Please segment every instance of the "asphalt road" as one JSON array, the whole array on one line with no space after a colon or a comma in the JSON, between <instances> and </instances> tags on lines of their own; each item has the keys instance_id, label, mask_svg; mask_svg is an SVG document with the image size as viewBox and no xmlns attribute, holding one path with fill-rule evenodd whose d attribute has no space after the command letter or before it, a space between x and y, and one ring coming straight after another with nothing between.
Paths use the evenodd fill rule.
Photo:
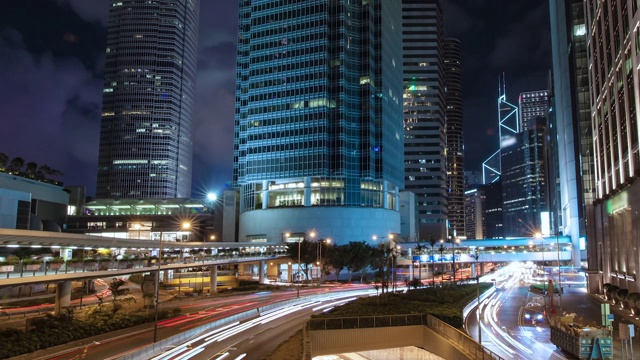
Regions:
<instances>
[{"instance_id":1,"label":"asphalt road","mask_svg":"<svg viewBox=\"0 0 640 360\"><path fill-rule=\"evenodd\" d=\"M530 319L535 318L535 314L544 311L544 305L546 300L547 311L550 311L549 300L542 297L528 292L530 275L523 270L511 271L511 276L497 283L501 288L481 306L482 321L482 345L506 359L546 360L575 359L571 355L556 347L550 340L550 329L546 320L533 322ZM597 298L587 293L584 284L566 282L564 286L564 292L562 297L554 296L556 314L575 313L580 323L587 324L593 322L601 324L600 302ZM623 319L616 313L614 323L614 359L622 358L622 346L618 337L617 324ZM478 340L476 313L472 311L467 318L467 328L470 336ZM634 345L634 355L640 357L640 347L637 341ZM524 314L534 315L527 319ZM542 308L535 305L542 303Z\"/></svg>"},{"instance_id":2,"label":"asphalt road","mask_svg":"<svg viewBox=\"0 0 640 360\"><path fill-rule=\"evenodd\" d=\"M180 307L185 315L159 322L158 329L158 341L216 320L273 303L296 298L296 291L287 291L274 293L267 292L224 297L204 300L183 300L179 305L175 303L167 303L163 306L172 307ZM146 346L152 343L153 335L153 324L148 324L133 331L120 336L115 336L87 346L71 349L66 352L47 357L43 359L114 359L122 356L127 353ZM255 341L260 342L258 358L269 353L280 342L274 342L273 337L276 332L260 335L260 332L256 332L257 337ZM341 286L329 288L312 288L301 290L301 298L331 291L342 292L359 291L363 286ZM276 331L283 331L281 338L285 340L299 329L310 313L306 313L298 323L288 323ZM373 291L373 287L367 286L366 291ZM266 340L261 340L261 336L267 336ZM266 344L270 344L274 346L269 349ZM296 318L293 314L290 320ZM232 347L233 343L227 346ZM224 350L223 348L214 351Z\"/></svg>"},{"instance_id":3,"label":"asphalt road","mask_svg":"<svg viewBox=\"0 0 640 360\"><path fill-rule=\"evenodd\" d=\"M162 355L152 358L156 360L181 359L186 358L198 360L223 359L237 360L244 359L260 360L275 349L278 344L282 342L301 329L304 323L312 314L321 312L330 307L340 305L359 296L375 294L373 289L364 289L359 291L339 292L319 298L310 297L297 304L285 306L263 314L257 318L247 321L212 330Z\"/></svg>"}]
</instances>

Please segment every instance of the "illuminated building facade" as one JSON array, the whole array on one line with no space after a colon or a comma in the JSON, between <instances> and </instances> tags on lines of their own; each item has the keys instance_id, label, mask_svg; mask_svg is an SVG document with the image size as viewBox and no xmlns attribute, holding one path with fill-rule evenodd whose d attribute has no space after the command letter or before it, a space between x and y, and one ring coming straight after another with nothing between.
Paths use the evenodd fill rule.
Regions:
<instances>
[{"instance_id":1,"label":"illuminated building facade","mask_svg":"<svg viewBox=\"0 0 640 360\"><path fill-rule=\"evenodd\" d=\"M316 0L285 2L278 0L241 0L239 15L233 181L240 193L238 241L275 241L304 236L331 239L338 244L350 241L371 241L374 235L379 238L400 232L399 191L403 186L402 74L401 9L399 2L378 0L352 2Z\"/></svg>"},{"instance_id":2,"label":"illuminated building facade","mask_svg":"<svg viewBox=\"0 0 640 360\"><path fill-rule=\"evenodd\" d=\"M484 228L486 223L484 219L484 212L486 196L482 188L465 191L465 229L464 234L467 239L484 239L484 234L486 231Z\"/></svg>"},{"instance_id":3,"label":"illuminated building facade","mask_svg":"<svg viewBox=\"0 0 640 360\"><path fill-rule=\"evenodd\" d=\"M611 283L632 292L640 291L637 275L640 270L640 239L637 235L640 225L640 150L638 112L640 104L640 75L640 16L638 1L615 1L608 2L589 0L584 2L587 14L586 28L591 107L591 125L594 142L594 166L595 188L594 217L586 220L593 221L594 233L589 235L589 243L594 244L595 248L590 247L589 268L596 264L599 277L598 284ZM590 283L590 290L595 291L597 287Z\"/></svg>"},{"instance_id":4,"label":"illuminated building facade","mask_svg":"<svg viewBox=\"0 0 640 360\"><path fill-rule=\"evenodd\" d=\"M448 197L448 215L450 235L457 237L465 235L465 192L464 159L463 116L462 91L462 85L461 52L459 39L446 38L443 45L445 82L446 86L445 97L446 109L445 107L447 171Z\"/></svg>"},{"instance_id":5,"label":"illuminated building facade","mask_svg":"<svg viewBox=\"0 0 640 360\"><path fill-rule=\"evenodd\" d=\"M540 90L521 93L519 98L520 124L520 130L523 131L527 130L535 126L537 117L542 117L547 118L549 110L549 90Z\"/></svg>"},{"instance_id":6,"label":"illuminated building facade","mask_svg":"<svg viewBox=\"0 0 640 360\"><path fill-rule=\"evenodd\" d=\"M543 227L541 216L542 212L548 212L547 185L545 149L546 131L546 117L538 117L534 126L503 140L501 150L501 172L503 225L504 237L531 237Z\"/></svg>"},{"instance_id":7,"label":"illuminated building facade","mask_svg":"<svg viewBox=\"0 0 640 360\"><path fill-rule=\"evenodd\" d=\"M416 194L416 210L418 218L420 239L428 239L432 236L437 239L448 237L447 228L448 214L447 157L445 151L447 144L445 116L445 81L443 19L442 11L439 0L414 1L402 0L402 32L404 81L405 189Z\"/></svg>"},{"instance_id":8,"label":"illuminated building facade","mask_svg":"<svg viewBox=\"0 0 640 360\"><path fill-rule=\"evenodd\" d=\"M187 198L191 196L192 150L192 117L194 102L199 11L199 0L166 0L150 1L136 0L120 1L112 0L109 12L101 126L100 131L99 160L97 179L97 198Z\"/></svg>"},{"instance_id":9,"label":"illuminated building facade","mask_svg":"<svg viewBox=\"0 0 640 360\"><path fill-rule=\"evenodd\" d=\"M593 221L586 221L589 217L593 218L593 203L595 196L594 173L594 155L589 82L589 68L587 46L587 28L584 0L551 0L550 6L553 59L553 91L551 95L552 107L550 114L557 124L558 182L560 195L558 204L549 203L552 212L557 209L557 227L553 227L552 231L571 237L573 254L573 266L587 266L589 277L595 279L599 278L597 262L588 260L597 258L597 243L589 240L588 234L594 234ZM589 282L597 285L599 280Z\"/></svg>"}]
</instances>

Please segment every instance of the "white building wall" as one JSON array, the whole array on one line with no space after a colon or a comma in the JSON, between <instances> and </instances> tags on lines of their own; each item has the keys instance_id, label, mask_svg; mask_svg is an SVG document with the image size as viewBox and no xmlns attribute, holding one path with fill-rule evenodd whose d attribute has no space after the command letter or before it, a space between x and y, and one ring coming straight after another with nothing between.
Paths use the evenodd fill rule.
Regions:
<instances>
[{"instance_id":1,"label":"white building wall","mask_svg":"<svg viewBox=\"0 0 640 360\"><path fill-rule=\"evenodd\" d=\"M238 242L250 241L251 236L265 235L268 242L285 241L285 233L308 233L312 231L316 233L315 239L331 238L333 243L340 245L353 241L363 241L374 244L373 235L377 236L379 241L384 240L387 235L400 233L400 213L396 211L376 208L332 207L316 207L294 208L279 208L250 211L240 214L239 236Z\"/></svg>"}]
</instances>

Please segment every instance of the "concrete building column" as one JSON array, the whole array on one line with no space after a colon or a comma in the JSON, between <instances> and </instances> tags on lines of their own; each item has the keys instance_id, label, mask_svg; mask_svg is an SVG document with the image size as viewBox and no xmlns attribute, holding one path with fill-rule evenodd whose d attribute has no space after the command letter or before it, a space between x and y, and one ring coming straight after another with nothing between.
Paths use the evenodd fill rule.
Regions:
<instances>
[{"instance_id":1,"label":"concrete building column","mask_svg":"<svg viewBox=\"0 0 640 360\"><path fill-rule=\"evenodd\" d=\"M268 209L269 201L269 182L265 180L262 185L262 209Z\"/></svg>"},{"instance_id":2,"label":"concrete building column","mask_svg":"<svg viewBox=\"0 0 640 360\"><path fill-rule=\"evenodd\" d=\"M263 260L259 262L259 283L261 284L265 283L265 272L266 262Z\"/></svg>"},{"instance_id":3,"label":"concrete building column","mask_svg":"<svg viewBox=\"0 0 640 360\"><path fill-rule=\"evenodd\" d=\"M210 268L209 274L210 280L210 294L217 293L217 282L218 270L217 265L211 265Z\"/></svg>"},{"instance_id":4,"label":"concrete building column","mask_svg":"<svg viewBox=\"0 0 640 360\"><path fill-rule=\"evenodd\" d=\"M70 305L71 296L72 284L71 280L67 280L56 284L55 302L55 306L54 308L56 316L60 315L63 308Z\"/></svg>"},{"instance_id":5,"label":"concrete building column","mask_svg":"<svg viewBox=\"0 0 640 360\"><path fill-rule=\"evenodd\" d=\"M383 196L383 201L382 208L387 209L389 208L388 199L388 183L387 181L383 181L383 192L382 190Z\"/></svg>"},{"instance_id":6,"label":"concrete building column","mask_svg":"<svg viewBox=\"0 0 640 360\"><path fill-rule=\"evenodd\" d=\"M312 205L311 202L311 178L309 177L305 177L304 180L304 191L303 206L308 207Z\"/></svg>"},{"instance_id":7,"label":"concrete building column","mask_svg":"<svg viewBox=\"0 0 640 360\"><path fill-rule=\"evenodd\" d=\"M288 264L287 271L287 282L291 283L292 281L292 263L289 262Z\"/></svg>"}]
</instances>

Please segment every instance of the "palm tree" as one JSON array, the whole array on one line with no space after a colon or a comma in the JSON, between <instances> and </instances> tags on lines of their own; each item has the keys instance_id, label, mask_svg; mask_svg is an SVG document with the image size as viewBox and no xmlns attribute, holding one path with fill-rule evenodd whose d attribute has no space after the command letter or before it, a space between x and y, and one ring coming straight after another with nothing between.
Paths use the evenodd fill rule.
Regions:
<instances>
[{"instance_id":1,"label":"palm tree","mask_svg":"<svg viewBox=\"0 0 640 360\"><path fill-rule=\"evenodd\" d=\"M419 243L418 243L415 248L417 256L418 255L419 273L419 281L421 282L422 265L421 260L421 256L424 250L425 250L425 246L424 246Z\"/></svg>"},{"instance_id":2,"label":"palm tree","mask_svg":"<svg viewBox=\"0 0 640 360\"><path fill-rule=\"evenodd\" d=\"M434 248L437 243L437 240L433 237L435 236L431 235L428 241L429 244L431 248L431 252L433 256L434 255ZM432 286L435 286L435 256L432 257Z\"/></svg>"},{"instance_id":3,"label":"palm tree","mask_svg":"<svg viewBox=\"0 0 640 360\"><path fill-rule=\"evenodd\" d=\"M443 240L440 240L440 243L438 251L439 251L441 256L440 257L441 261L443 261L443 254L445 250L444 244ZM443 274L444 272L444 263L443 265ZM434 275L435 277L435 274Z\"/></svg>"}]
</instances>

